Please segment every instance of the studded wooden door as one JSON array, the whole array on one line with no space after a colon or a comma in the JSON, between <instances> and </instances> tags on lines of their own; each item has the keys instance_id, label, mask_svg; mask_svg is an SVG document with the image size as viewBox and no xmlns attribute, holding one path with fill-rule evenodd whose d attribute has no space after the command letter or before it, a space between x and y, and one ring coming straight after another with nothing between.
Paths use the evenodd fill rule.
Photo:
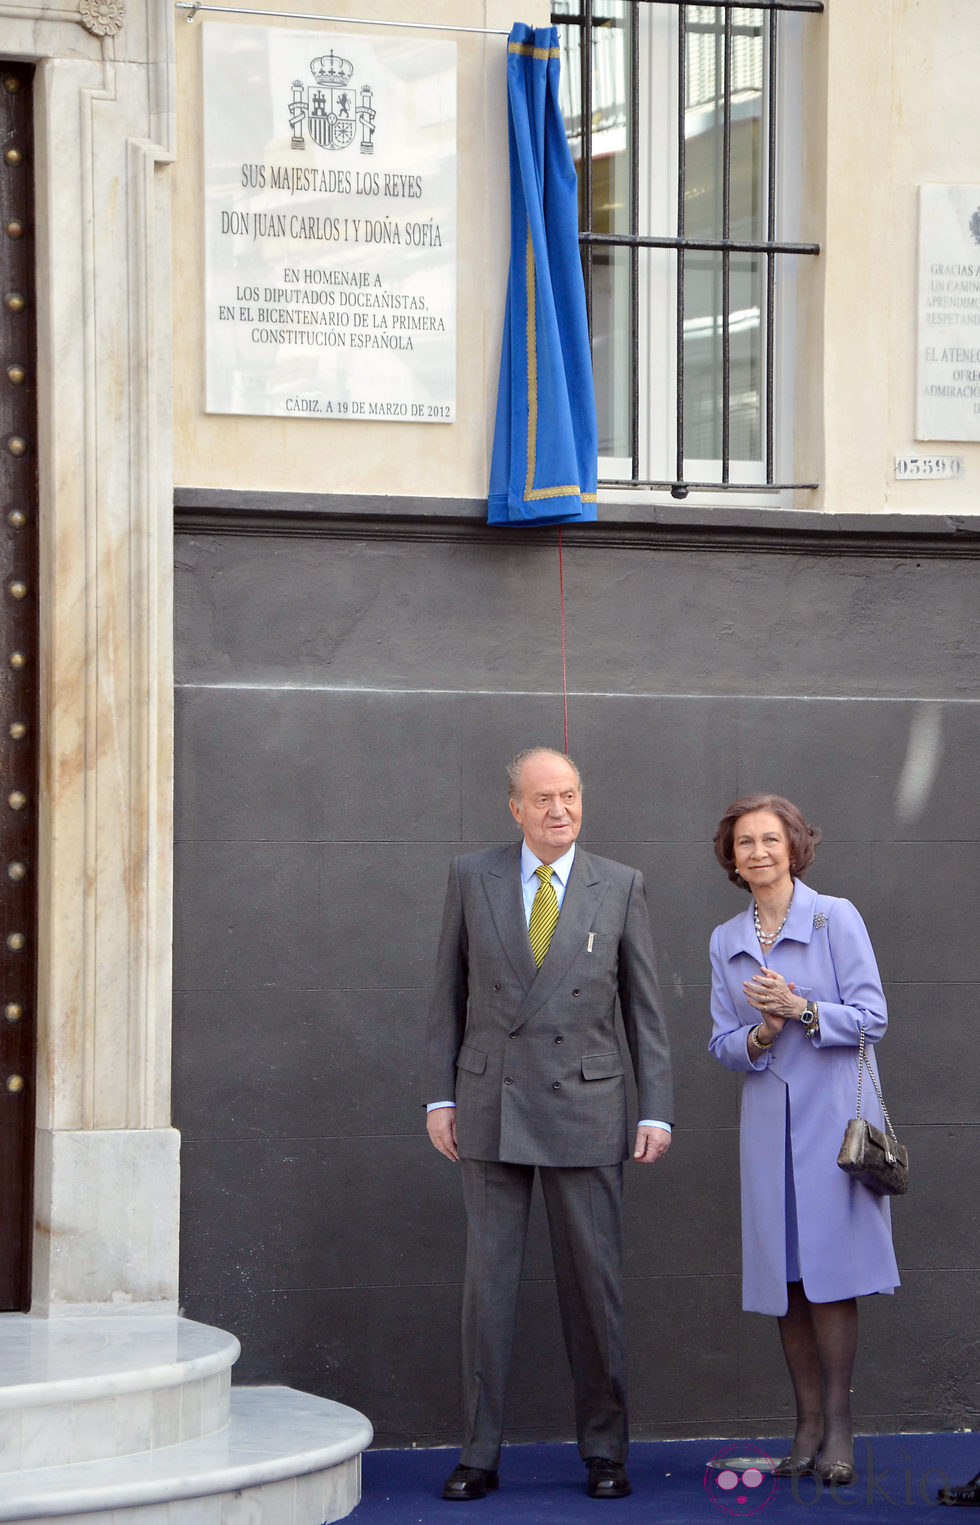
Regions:
<instances>
[{"instance_id":1,"label":"studded wooden door","mask_svg":"<svg viewBox=\"0 0 980 1525\"><path fill-rule=\"evenodd\" d=\"M0 715L0 1079L0 1310L27 1309L30 1301L35 1070L38 641L37 584L36 329L33 220L32 71L28 65L0 63L0 259L2 263L0 322Z\"/></svg>"}]
</instances>

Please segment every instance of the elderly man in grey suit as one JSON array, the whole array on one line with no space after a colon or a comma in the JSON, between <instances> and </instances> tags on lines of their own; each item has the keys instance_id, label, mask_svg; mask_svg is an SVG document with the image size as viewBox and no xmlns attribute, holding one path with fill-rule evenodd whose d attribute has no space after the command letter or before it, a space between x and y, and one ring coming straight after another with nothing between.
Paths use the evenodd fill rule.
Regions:
<instances>
[{"instance_id":1,"label":"elderly man in grey suit","mask_svg":"<svg viewBox=\"0 0 980 1525\"><path fill-rule=\"evenodd\" d=\"M511 809L524 841L460 857L451 864L427 1038L428 1132L437 1150L460 1165L468 1229L462 1315L464 1438L459 1464L445 1482L444 1499L476 1500L497 1486L504 1399L535 1167L539 1173L546 1206L563 1331L574 1384L577 1438L592 1498L615 1498L629 1495L621 1210L623 1160L629 1155L625 1073L614 1020L618 997L640 1102L633 1160L652 1164L664 1154L670 1142L671 1092L669 1049L655 973L651 934L641 873L575 847L582 819L582 782L578 769L565 755L541 746L520 753L509 768Z\"/></svg>"}]
</instances>

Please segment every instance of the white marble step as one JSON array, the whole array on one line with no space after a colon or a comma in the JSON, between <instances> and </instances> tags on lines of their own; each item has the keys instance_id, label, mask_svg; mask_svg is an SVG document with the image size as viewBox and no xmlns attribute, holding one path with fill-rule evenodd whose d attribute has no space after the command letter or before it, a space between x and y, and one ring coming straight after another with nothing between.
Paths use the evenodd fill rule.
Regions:
<instances>
[{"instance_id":1,"label":"white marble step","mask_svg":"<svg viewBox=\"0 0 980 1525\"><path fill-rule=\"evenodd\" d=\"M279 1387L233 1389L228 1426L207 1436L137 1455L39 1469L0 1477L0 1521L31 1521L46 1525L322 1525L348 1514L360 1499L360 1455L374 1436L369 1420L356 1411L333 1401Z\"/></svg>"},{"instance_id":2,"label":"white marble step","mask_svg":"<svg viewBox=\"0 0 980 1525\"><path fill-rule=\"evenodd\" d=\"M0 1478L11 1472L128 1455L192 1440L220 1429L228 1420L231 1367L241 1351L235 1336L173 1315L139 1315L58 1319L4 1313L0 1317Z\"/></svg>"}]
</instances>

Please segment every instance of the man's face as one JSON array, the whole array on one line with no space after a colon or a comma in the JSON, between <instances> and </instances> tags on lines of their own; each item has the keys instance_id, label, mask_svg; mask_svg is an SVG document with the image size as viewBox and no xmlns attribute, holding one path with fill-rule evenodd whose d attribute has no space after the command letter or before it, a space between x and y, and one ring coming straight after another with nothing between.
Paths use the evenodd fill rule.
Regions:
<instances>
[{"instance_id":1,"label":"man's face","mask_svg":"<svg viewBox=\"0 0 980 1525\"><path fill-rule=\"evenodd\" d=\"M522 769L520 794L509 802L512 813L522 830L529 849L544 863L554 863L575 842L580 830L582 814L581 794L574 769L561 757L547 752L530 757Z\"/></svg>"}]
</instances>

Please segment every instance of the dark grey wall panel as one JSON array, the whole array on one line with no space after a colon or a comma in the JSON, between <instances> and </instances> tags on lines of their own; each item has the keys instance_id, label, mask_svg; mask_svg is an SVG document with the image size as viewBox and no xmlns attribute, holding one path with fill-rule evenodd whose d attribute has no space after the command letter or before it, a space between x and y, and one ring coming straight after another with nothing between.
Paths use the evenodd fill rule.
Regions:
<instances>
[{"instance_id":1,"label":"dark grey wall panel","mask_svg":"<svg viewBox=\"0 0 980 1525\"><path fill-rule=\"evenodd\" d=\"M187 1315L235 1332L242 1341L243 1353L233 1372L238 1382L261 1385L283 1382L357 1406L375 1421L378 1442L411 1446L443 1432L446 1408L459 1406L457 1338L459 1318L458 1284L431 1283L399 1288L381 1278L373 1280L361 1267L356 1284L285 1292L264 1288L236 1296L216 1296L203 1293L187 1301ZM335 1223L321 1226L324 1234L338 1231Z\"/></svg>"},{"instance_id":2,"label":"dark grey wall panel","mask_svg":"<svg viewBox=\"0 0 980 1525\"><path fill-rule=\"evenodd\" d=\"M363 1408L384 1444L453 1444L458 1422L457 1329L464 1226L455 1173L424 1138L420 1073L425 1006L450 855L515 835L505 804L504 763L523 744L563 742L556 547L552 538L493 537L473 526L379 523L298 533L184 534L178 539L177 915L175 933L175 1122L183 1133L182 1286L186 1312L235 1330L244 1343L239 1380L290 1382ZM778 545L746 521L744 549L730 524L727 544L569 532L564 549L571 751L586 772L584 844L644 870L676 1058L679 1132L662 1168L627 1168L627 1279L635 1433L645 1435L785 1433L792 1404L773 1321L740 1313L736 1081L709 1058L707 935L746 901L717 868L709 842L720 811L736 793L762 787L790 794L825 831L811 883L855 900L873 933L893 1015L881 1062L891 1110L913 1153L913 1191L893 1212L904 1285L897 1297L867 1300L856 1397L862 1423L892 1428L976 1423L980 1272L970 1204L980 1188L973 942L980 874L975 803L980 684L975 564L952 539L922 537L922 557L836 535L803 520L795 551L793 515L781 515ZM515 1356L510 1438L568 1438L572 1414L540 1201L535 1202Z\"/></svg>"},{"instance_id":3,"label":"dark grey wall panel","mask_svg":"<svg viewBox=\"0 0 980 1525\"><path fill-rule=\"evenodd\" d=\"M865 1330L854 1381L868 1394L861 1404L877 1430L892 1431L975 1426L975 1418L977 1406L977 1331L980 1325L980 1281L973 1255L969 1268L943 1266L937 1257L927 1270L914 1268L903 1271L903 1286L894 1298L871 1298L863 1309ZM922 1176L921 1195L927 1195L932 1183L928 1175ZM909 1332L915 1330L915 1337L910 1343Z\"/></svg>"},{"instance_id":4,"label":"dark grey wall panel","mask_svg":"<svg viewBox=\"0 0 980 1525\"><path fill-rule=\"evenodd\" d=\"M889 1090L897 1114L918 1127L969 1124L980 1128L980 1085L969 1084L970 1070L976 1066L979 1043L966 1026L969 1013L976 1011L980 995L980 983L969 979L899 984L885 977L885 988L892 1020L901 1031L902 1065L890 1065ZM962 958L958 948L953 955Z\"/></svg>"},{"instance_id":5,"label":"dark grey wall panel","mask_svg":"<svg viewBox=\"0 0 980 1525\"><path fill-rule=\"evenodd\" d=\"M739 1284L737 1277L672 1275L670 1266L649 1266L650 1274L627 1282L627 1315L630 1338L631 1428L634 1434L676 1436L720 1433L715 1427L723 1415L723 1433L739 1434L739 1325L741 1321ZM679 1308L685 1308L683 1335L677 1325Z\"/></svg>"},{"instance_id":6,"label":"dark grey wall panel","mask_svg":"<svg viewBox=\"0 0 980 1525\"><path fill-rule=\"evenodd\" d=\"M185 743L198 761L192 776L181 779L182 829L188 839L303 841L412 841L454 838L459 833L460 801L445 788L446 771L458 772L457 718L441 699L418 694L407 707L401 693L337 693L328 711L322 690L263 688L217 688L185 690L181 699ZM395 747L411 758L411 809L403 792L392 788L391 763Z\"/></svg>"},{"instance_id":7,"label":"dark grey wall panel","mask_svg":"<svg viewBox=\"0 0 980 1525\"><path fill-rule=\"evenodd\" d=\"M175 894L175 943L180 952L180 989L302 989L314 985L321 954L317 937L319 894L319 848L309 843L217 839L183 844L178 855ZM193 894L185 892L185 886L193 886Z\"/></svg>"},{"instance_id":8,"label":"dark grey wall panel","mask_svg":"<svg viewBox=\"0 0 980 1525\"><path fill-rule=\"evenodd\" d=\"M321 1138L327 1120L335 1136L344 1139L377 1134L379 1112L391 1132L408 1133L418 1131L421 1070L418 1033L424 1020L425 990L371 991L369 1005L360 989L283 989L265 985L261 989L183 989L174 1006L178 1029L206 1034L208 1050L221 1058L220 1064L200 1065L197 1047L181 1047L176 1055L175 1086L188 1116L194 1119L197 1140ZM387 1053L386 1065L377 1067L379 1036L383 1034ZM363 1077L376 1069L368 1089Z\"/></svg>"},{"instance_id":9,"label":"dark grey wall panel","mask_svg":"<svg viewBox=\"0 0 980 1525\"><path fill-rule=\"evenodd\" d=\"M671 1169L660 1171L635 1167L627 1170L624 1193L630 1224L625 1263L628 1277L647 1281L672 1272L691 1280L717 1277L719 1269L737 1264L739 1252L739 1218L730 1211L739 1191L737 1153L731 1150L728 1100L715 1127L709 1115L697 1114L702 1127L679 1127L672 1150Z\"/></svg>"},{"instance_id":10,"label":"dark grey wall panel","mask_svg":"<svg viewBox=\"0 0 980 1525\"><path fill-rule=\"evenodd\" d=\"M933 985L971 977L973 970L963 957L977 931L977 907L980 902L980 862L975 841L944 841L940 852L931 841L876 843L874 861L882 915L883 958L890 977L903 982L926 982Z\"/></svg>"},{"instance_id":11,"label":"dark grey wall panel","mask_svg":"<svg viewBox=\"0 0 980 1525\"><path fill-rule=\"evenodd\" d=\"M334 1135L265 1140L186 1142L187 1163L199 1189L188 1197L189 1258L197 1240L202 1261L194 1270L195 1279L206 1273L210 1290L217 1296L234 1295L243 1290L297 1292L317 1287L341 1287L366 1278L392 1286L413 1286L430 1281L434 1262L457 1280L462 1268L462 1244L442 1244L447 1197L453 1194L445 1171L435 1178L433 1193L421 1194L418 1188L429 1172L428 1139L417 1135L399 1148L380 1149L377 1135L346 1138ZM380 1239L385 1224L391 1224L391 1233Z\"/></svg>"},{"instance_id":12,"label":"dark grey wall panel","mask_svg":"<svg viewBox=\"0 0 980 1525\"><path fill-rule=\"evenodd\" d=\"M564 558L569 686L589 692L954 697L977 697L976 563L963 560L817 557L778 553L700 554L635 545L592 549L578 542L566 546ZM458 537L373 540L180 536L177 552L181 680L425 689L453 687L492 692L553 691L560 672L557 546L526 542L516 532L505 544L471 533Z\"/></svg>"}]
</instances>

